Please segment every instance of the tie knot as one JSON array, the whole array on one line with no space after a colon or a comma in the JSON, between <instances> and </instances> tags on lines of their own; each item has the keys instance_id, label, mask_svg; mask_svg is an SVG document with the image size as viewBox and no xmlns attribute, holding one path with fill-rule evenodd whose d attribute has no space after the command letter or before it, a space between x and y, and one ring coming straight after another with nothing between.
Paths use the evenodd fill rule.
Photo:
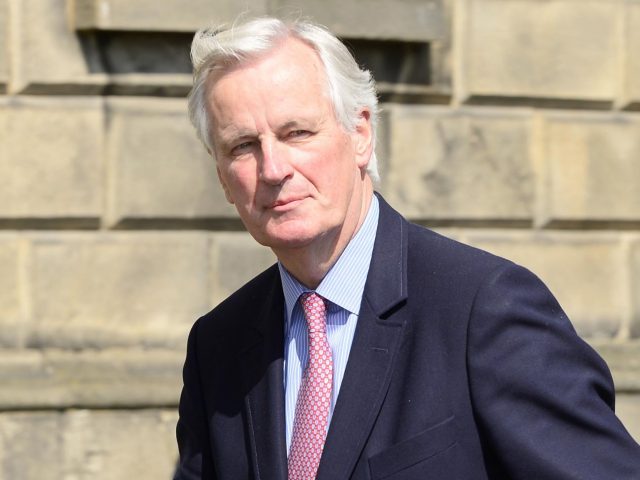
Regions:
<instances>
[{"instance_id":1,"label":"tie knot","mask_svg":"<svg viewBox=\"0 0 640 480\"><path fill-rule=\"evenodd\" d=\"M303 310L305 319L308 327L309 333L324 332L326 329L326 308L325 299L314 292L308 292L301 295L300 300Z\"/></svg>"}]
</instances>

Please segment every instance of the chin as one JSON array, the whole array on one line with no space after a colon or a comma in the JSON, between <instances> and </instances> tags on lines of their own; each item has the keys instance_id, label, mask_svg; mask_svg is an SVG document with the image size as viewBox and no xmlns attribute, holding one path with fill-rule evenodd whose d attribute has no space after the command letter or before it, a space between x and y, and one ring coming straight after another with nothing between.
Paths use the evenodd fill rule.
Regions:
<instances>
[{"instance_id":1,"label":"chin","mask_svg":"<svg viewBox=\"0 0 640 480\"><path fill-rule=\"evenodd\" d=\"M293 249L302 248L308 246L315 239L306 237L296 236L291 237L287 236L279 236L277 237L266 237L263 239L259 240L259 243L273 249Z\"/></svg>"},{"instance_id":2,"label":"chin","mask_svg":"<svg viewBox=\"0 0 640 480\"><path fill-rule=\"evenodd\" d=\"M296 218L285 221L276 222L271 219L265 223L255 224L250 225L254 228L247 228L255 240L261 244L273 248L296 248L308 245L318 238L322 236L322 229L315 225L307 219ZM248 222L244 222L246 228Z\"/></svg>"},{"instance_id":3,"label":"chin","mask_svg":"<svg viewBox=\"0 0 640 480\"><path fill-rule=\"evenodd\" d=\"M305 247L321 236L319 233L300 230L283 231L283 229L279 229L275 232L266 232L262 231L257 234L251 233L258 243L273 249L293 249Z\"/></svg>"}]
</instances>

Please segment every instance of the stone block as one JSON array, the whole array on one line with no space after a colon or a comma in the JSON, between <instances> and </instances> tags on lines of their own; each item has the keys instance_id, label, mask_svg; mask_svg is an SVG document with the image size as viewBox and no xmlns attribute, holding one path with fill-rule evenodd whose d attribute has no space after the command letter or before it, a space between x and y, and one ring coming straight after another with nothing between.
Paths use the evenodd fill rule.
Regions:
<instances>
[{"instance_id":1,"label":"stone block","mask_svg":"<svg viewBox=\"0 0 640 480\"><path fill-rule=\"evenodd\" d=\"M67 4L71 5L72 0L21 0L15 2L12 15L11 74L9 89L10 93L49 94L97 94L106 92L112 94L163 96L184 96L191 86L190 67L188 57L189 35L172 32L141 33L138 28L134 33L111 30L103 32L75 30L67 13ZM153 12L160 10L157 2L143 2L147 10L137 18L151 22ZM182 8L173 18L180 19L188 9ZM121 2L136 8L140 2ZM108 10L108 2L99 2L103 10Z\"/></svg>"},{"instance_id":2,"label":"stone block","mask_svg":"<svg viewBox=\"0 0 640 480\"><path fill-rule=\"evenodd\" d=\"M616 336L627 323L629 315L629 301L625 270L625 251L618 238L614 234L557 233L527 233L497 231L493 232L471 232L465 239L473 245L510 259L532 270L548 285L581 335L590 338L604 338Z\"/></svg>"},{"instance_id":3,"label":"stone block","mask_svg":"<svg viewBox=\"0 0 640 480\"><path fill-rule=\"evenodd\" d=\"M612 102L618 92L620 55L619 38L621 34L617 2L606 0L558 0L541 2L537 0L465 0L465 21L461 28L461 61L463 89L467 96L567 99L596 102Z\"/></svg>"},{"instance_id":4,"label":"stone block","mask_svg":"<svg viewBox=\"0 0 640 480\"><path fill-rule=\"evenodd\" d=\"M28 345L70 348L83 348L116 346L183 347L187 332L194 319L209 309L208 260L208 241L205 235L196 233L51 234L34 237L30 273L32 300L32 331Z\"/></svg>"},{"instance_id":5,"label":"stone block","mask_svg":"<svg viewBox=\"0 0 640 480\"><path fill-rule=\"evenodd\" d=\"M640 122L631 114L557 114L548 114L543 129L543 175L541 185L538 223L569 222L638 222L640 218L640 178L637 159L640 154Z\"/></svg>"},{"instance_id":6,"label":"stone block","mask_svg":"<svg viewBox=\"0 0 640 480\"><path fill-rule=\"evenodd\" d=\"M391 204L413 219L526 221L532 219L534 176L529 152L530 144L530 118L525 113L503 109L453 110L437 107L397 105L386 104L384 108L383 129L379 154L383 164L381 189Z\"/></svg>"},{"instance_id":7,"label":"stone block","mask_svg":"<svg viewBox=\"0 0 640 480\"><path fill-rule=\"evenodd\" d=\"M10 346L14 347L20 344L25 327L24 304L20 288L21 284L20 245L16 239L0 237L0 347Z\"/></svg>"},{"instance_id":8,"label":"stone block","mask_svg":"<svg viewBox=\"0 0 640 480\"><path fill-rule=\"evenodd\" d=\"M182 99L124 99L114 98L109 103L109 124L110 176L112 183L109 195L110 222L116 223L125 220L163 218L190 220L208 218L237 218L235 210L225 199L217 177L215 163L197 139L194 130L188 121L186 101Z\"/></svg>"},{"instance_id":9,"label":"stone block","mask_svg":"<svg viewBox=\"0 0 640 480\"><path fill-rule=\"evenodd\" d=\"M616 413L636 442L640 443L640 393L625 393L623 394L618 394L616 400Z\"/></svg>"},{"instance_id":10,"label":"stone block","mask_svg":"<svg viewBox=\"0 0 640 480\"><path fill-rule=\"evenodd\" d=\"M0 480L22 479L26 480L66 478L64 472L64 446L61 440L62 434L62 417L56 412L32 412L24 413L2 412L0 416Z\"/></svg>"},{"instance_id":11,"label":"stone block","mask_svg":"<svg viewBox=\"0 0 640 480\"><path fill-rule=\"evenodd\" d=\"M636 240L632 245L630 266L631 270L631 295L633 303L632 307L633 309L632 321L630 331L631 335L636 338L640 338L640 240Z\"/></svg>"},{"instance_id":12,"label":"stone block","mask_svg":"<svg viewBox=\"0 0 640 480\"><path fill-rule=\"evenodd\" d=\"M8 0L0 0L0 77L0 93L6 93L9 76L9 51L8 47L9 43L8 14Z\"/></svg>"},{"instance_id":13,"label":"stone block","mask_svg":"<svg viewBox=\"0 0 640 480\"><path fill-rule=\"evenodd\" d=\"M635 1L625 3L625 18L626 22L624 59L625 63L625 81L626 91L624 92L625 102L634 105L636 109L640 106L640 59L636 53L640 48L640 3Z\"/></svg>"},{"instance_id":14,"label":"stone block","mask_svg":"<svg viewBox=\"0 0 640 480\"><path fill-rule=\"evenodd\" d=\"M12 26L15 30L12 36L12 59L11 92L44 93L51 92L58 93L98 93L108 81L101 65L95 40L89 36L81 37L70 26L68 21L66 0L21 0L13 3L14 8Z\"/></svg>"},{"instance_id":15,"label":"stone block","mask_svg":"<svg viewBox=\"0 0 640 480\"><path fill-rule=\"evenodd\" d=\"M126 0L74 0L74 28L113 30L192 31L207 25L233 21L240 14L258 16L268 14L305 15L328 27L339 35L354 38L387 38L424 41L441 38L448 33L449 28L444 18L443 0L396 0L392 9L385 0L368 0L364 2L341 2L337 0L316 0L308 1L292 0L258 1L216 0L191 0L186 10L181 0L165 0L160 4L152 0L140 0L133 2Z\"/></svg>"},{"instance_id":16,"label":"stone block","mask_svg":"<svg viewBox=\"0 0 640 480\"><path fill-rule=\"evenodd\" d=\"M101 105L98 99L69 97L65 98L44 98L10 97L0 101L0 178L4 179L0 193L0 218L17 219L94 219L95 225L102 212L103 192L102 128L103 120Z\"/></svg>"},{"instance_id":17,"label":"stone block","mask_svg":"<svg viewBox=\"0 0 640 480\"><path fill-rule=\"evenodd\" d=\"M373 0L344 2L339 0L274 0L269 3L269 13L297 12L309 17L326 26L338 35L349 38L367 38L396 39L408 41L427 41L441 39L449 34L449 26L445 16L444 0L395 0L391 8L387 0Z\"/></svg>"},{"instance_id":18,"label":"stone block","mask_svg":"<svg viewBox=\"0 0 640 480\"><path fill-rule=\"evenodd\" d=\"M64 462L68 478L76 478L80 480L119 480L127 478L145 480L171 478L177 457L177 449L175 439L175 427L177 416L175 410L145 410L99 411L73 410L63 414L63 428Z\"/></svg>"},{"instance_id":19,"label":"stone block","mask_svg":"<svg viewBox=\"0 0 640 480\"><path fill-rule=\"evenodd\" d=\"M98 408L121 407L144 407L174 405L178 404L181 382L181 371L184 358L186 332L180 348L175 350L120 348L110 348L102 350L87 349L76 351L57 349L12 349L0 350L0 383L4 386L0 391L0 409L55 409L73 407L93 407Z\"/></svg>"},{"instance_id":20,"label":"stone block","mask_svg":"<svg viewBox=\"0 0 640 480\"><path fill-rule=\"evenodd\" d=\"M72 479L77 480L118 480L126 478L146 479L171 478L177 455L174 430L177 416L174 410L133 410L111 411L70 410L65 412L21 412L0 414L0 480Z\"/></svg>"},{"instance_id":21,"label":"stone block","mask_svg":"<svg viewBox=\"0 0 640 480\"><path fill-rule=\"evenodd\" d=\"M190 0L187 8L182 0L164 0L160 2L153 0L137 0L133 2L126 0L73 0L73 22L76 29L84 29L151 31L192 32L209 24L216 24L233 21L237 16L243 13L249 13L256 16L266 14L266 0Z\"/></svg>"},{"instance_id":22,"label":"stone block","mask_svg":"<svg viewBox=\"0 0 640 480\"><path fill-rule=\"evenodd\" d=\"M246 232L230 232L226 233L217 233L213 235L211 255L213 304L219 303L256 275L275 263L277 259L270 249L259 244Z\"/></svg>"}]
</instances>

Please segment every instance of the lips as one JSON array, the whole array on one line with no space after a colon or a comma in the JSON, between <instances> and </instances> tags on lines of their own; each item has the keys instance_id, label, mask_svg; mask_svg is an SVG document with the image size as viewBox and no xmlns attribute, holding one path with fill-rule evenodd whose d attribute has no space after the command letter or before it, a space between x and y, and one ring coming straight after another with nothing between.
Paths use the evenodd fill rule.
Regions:
<instances>
[{"instance_id":1,"label":"lips","mask_svg":"<svg viewBox=\"0 0 640 480\"><path fill-rule=\"evenodd\" d=\"M286 210L294 207L305 199L307 197L299 196L294 197L287 197L279 199L269 205L268 208L273 210L280 211Z\"/></svg>"}]
</instances>

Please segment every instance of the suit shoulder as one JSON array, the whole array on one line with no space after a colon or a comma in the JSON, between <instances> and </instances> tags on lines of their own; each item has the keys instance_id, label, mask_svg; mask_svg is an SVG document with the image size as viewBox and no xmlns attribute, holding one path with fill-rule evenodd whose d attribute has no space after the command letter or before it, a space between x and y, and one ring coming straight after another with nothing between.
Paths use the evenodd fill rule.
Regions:
<instances>
[{"instance_id":1,"label":"suit shoulder","mask_svg":"<svg viewBox=\"0 0 640 480\"><path fill-rule=\"evenodd\" d=\"M509 260L483 250L448 237L421 226L409 223L409 260L425 262L431 265L435 269L454 273L459 272L469 274L486 272L510 266L516 266L516 264Z\"/></svg>"},{"instance_id":2,"label":"suit shoulder","mask_svg":"<svg viewBox=\"0 0 640 480\"><path fill-rule=\"evenodd\" d=\"M210 332L221 334L243 327L253 318L257 315L266 298L281 290L280 276L276 263L253 278L221 302L209 312L198 320L199 328L203 328Z\"/></svg>"}]
</instances>

